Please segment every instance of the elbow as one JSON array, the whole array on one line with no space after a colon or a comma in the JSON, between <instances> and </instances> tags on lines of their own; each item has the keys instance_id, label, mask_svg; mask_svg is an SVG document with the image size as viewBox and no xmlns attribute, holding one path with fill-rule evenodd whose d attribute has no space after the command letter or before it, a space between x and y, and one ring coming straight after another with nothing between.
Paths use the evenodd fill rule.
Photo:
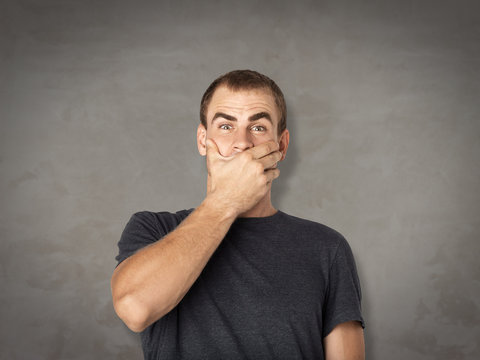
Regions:
<instances>
[{"instance_id":1,"label":"elbow","mask_svg":"<svg viewBox=\"0 0 480 360\"><path fill-rule=\"evenodd\" d=\"M150 325L148 312L145 306L140 302L130 295L126 295L122 297L113 300L114 309L119 317L131 331L138 333L141 332Z\"/></svg>"},{"instance_id":2,"label":"elbow","mask_svg":"<svg viewBox=\"0 0 480 360\"><path fill-rule=\"evenodd\" d=\"M118 280L117 276L113 275L111 283L111 287L113 304L116 313L129 329L137 333L144 331L149 326L162 317L176 305L169 302L161 301L164 298L156 296L152 299L152 294L146 294L133 287L127 287Z\"/></svg>"}]
</instances>

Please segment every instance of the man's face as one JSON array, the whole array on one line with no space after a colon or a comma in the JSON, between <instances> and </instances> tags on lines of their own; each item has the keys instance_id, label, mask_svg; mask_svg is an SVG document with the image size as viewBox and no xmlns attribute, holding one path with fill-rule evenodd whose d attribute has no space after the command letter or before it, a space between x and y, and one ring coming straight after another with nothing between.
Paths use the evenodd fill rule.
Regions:
<instances>
[{"instance_id":1,"label":"man's face","mask_svg":"<svg viewBox=\"0 0 480 360\"><path fill-rule=\"evenodd\" d=\"M225 87L219 87L214 93L207 110L207 129L200 123L197 133L197 141L200 154L206 155L205 142L207 138L213 139L217 145L221 155L228 157L273 139L280 145L280 149L285 155L288 144L288 133L286 129L279 137L277 129L279 120L279 115L274 98L269 92L261 89L233 91Z\"/></svg>"}]
</instances>

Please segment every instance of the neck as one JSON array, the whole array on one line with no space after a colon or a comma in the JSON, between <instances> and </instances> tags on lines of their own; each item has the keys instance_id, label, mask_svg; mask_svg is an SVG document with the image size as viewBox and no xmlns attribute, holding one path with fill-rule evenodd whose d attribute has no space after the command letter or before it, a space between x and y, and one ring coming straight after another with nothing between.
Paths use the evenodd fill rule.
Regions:
<instances>
[{"instance_id":1,"label":"neck","mask_svg":"<svg viewBox=\"0 0 480 360\"><path fill-rule=\"evenodd\" d=\"M237 216L243 218L252 217L266 217L274 215L277 211L273 206L271 202L271 189L267 193L256 205L247 211Z\"/></svg>"}]
</instances>

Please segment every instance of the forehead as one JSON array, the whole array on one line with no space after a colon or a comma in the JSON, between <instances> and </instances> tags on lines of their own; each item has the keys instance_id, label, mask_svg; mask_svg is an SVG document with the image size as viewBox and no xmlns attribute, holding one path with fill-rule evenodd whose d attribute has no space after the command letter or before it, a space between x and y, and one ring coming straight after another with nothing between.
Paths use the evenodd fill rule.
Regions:
<instances>
[{"instance_id":1,"label":"forehead","mask_svg":"<svg viewBox=\"0 0 480 360\"><path fill-rule=\"evenodd\" d=\"M274 118L278 120L278 112L274 98L268 89L263 89L239 90L236 91L230 89L225 86L222 86L216 89L209 104L207 112L207 118L211 119L216 112L221 111L235 112L238 116L242 113L253 113L266 111Z\"/></svg>"}]
</instances>

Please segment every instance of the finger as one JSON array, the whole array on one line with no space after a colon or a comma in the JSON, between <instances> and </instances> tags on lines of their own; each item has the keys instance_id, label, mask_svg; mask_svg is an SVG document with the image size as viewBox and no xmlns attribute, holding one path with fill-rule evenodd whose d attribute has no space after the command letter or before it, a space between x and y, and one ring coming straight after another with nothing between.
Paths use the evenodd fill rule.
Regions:
<instances>
[{"instance_id":1,"label":"finger","mask_svg":"<svg viewBox=\"0 0 480 360\"><path fill-rule=\"evenodd\" d=\"M282 157L282 153L278 151L274 151L258 160L257 161L261 163L263 165L264 169L267 169L274 168L279 161L280 161Z\"/></svg>"},{"instance_id":2,"label":"finger","mask_svg":"<svg viewBox=\"0 0 480 360\"><path fill-rule=\"evenodd\" d=\"M216 144L212 139L206 139L206 150L207 160L211 161L212 160L219 158L220 153Z\"/></svg>"},{"instance_id":3,"label":"finger","mask_svg":"<svg viewBox=\"0 0 480 360\"><path fill-rule=\"evenodd\" d=\"M245 151L252 153L254 159L259 159L279 149L279 147L278 143L272 140L270 141L269 141L253 147Z\"/></svg>"},{"instance_id":4,"label":"finger","mask_svg":"<svg viewBox=\"0 0 480 360\"><path fill-rule=\"evenodd\" d=\"M267 178L267 184L271 182L275 179L279 177L280 173L280 170L277 168L273 168L275 169L269 169L265 171L265 175Z\"/></svg>"}]
</instances>

